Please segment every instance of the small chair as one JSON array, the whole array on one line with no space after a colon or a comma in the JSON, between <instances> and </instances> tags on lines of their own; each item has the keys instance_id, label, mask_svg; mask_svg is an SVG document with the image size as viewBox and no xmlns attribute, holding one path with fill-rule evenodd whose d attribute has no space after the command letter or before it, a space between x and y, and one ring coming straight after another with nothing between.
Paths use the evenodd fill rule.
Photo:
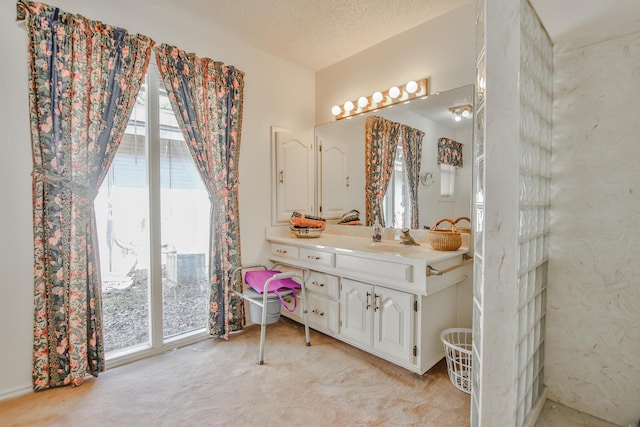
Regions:
<instances>
[{"instance_id":1,"label":"small chair","mask_svg":"<svg viewBox=\"0 0 640 427\"><path fill-rule=\"evenodd\" d=\"M262 294L262 300L248 297L243 293L233 290L230 292L262 308L261 329L259 356L258 365L264 365L264 344L266 332L267 318L267 306L269 294L278 294L278 290L282 288L287 288L292 289L299 288L302 292L302 308L305 331L306 346L310 346L310 337L308 321L306 285L305 276L309 276L309 271L304 269L302 277L296 272L292 271L286 272L281 272L275 269L282 264L276 264L270 269L262 265L234 268L232 275L232 284L235 280L236 275L243 270L260 269L268 273L266 274L256 275L255 279L260 281L264 280L264 284L258 284L254 283L249 286ZM241 277L244 284L247 284L245 272L245 277ZM300 279L300 283L293 281L294 277Z\"/></svg>"}]
</instances>

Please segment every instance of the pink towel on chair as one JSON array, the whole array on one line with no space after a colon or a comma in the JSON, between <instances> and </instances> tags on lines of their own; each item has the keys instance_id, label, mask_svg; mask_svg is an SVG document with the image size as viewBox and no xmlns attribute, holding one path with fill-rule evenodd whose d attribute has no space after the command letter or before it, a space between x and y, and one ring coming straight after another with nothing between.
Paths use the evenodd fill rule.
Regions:
<instances>
[{"instance_id":1,"label":"pink towel on chair","mask_svg":"<svg viewBox=\"0 0 640 427\"><path fill-rule=\"evenodd\" d=\"M273 293L277 295L283 307L289 312L294 312L297 307L297 297L296 290L301 289L301 285L290 278L287 278L270 281L267 293ZM280 271L270 270L250 270L245 275L245 281L256 291L261 294L263 294L265 282L276 274L281 273ZM286 290L292 290L294 302L293 308L289 307L284 300L279 291L283 291Z\"/></svg>"},{"instance_id":2,"label":"pink towel on chair","mask_svg":"<svg viewBox=\"0 0 640 427\"><path fill-rule=\"evenodd\" d=\"M280 271L270 270L254 270L246 272L245 276L245 282L253 288L253 289L262 294L264 290L264 285L266 281L276 274L281 273ZM290 278L273 280L269 285L268 292L270 293L280 289L301 289L301 285Z\"/></svg>"}]
</instances>

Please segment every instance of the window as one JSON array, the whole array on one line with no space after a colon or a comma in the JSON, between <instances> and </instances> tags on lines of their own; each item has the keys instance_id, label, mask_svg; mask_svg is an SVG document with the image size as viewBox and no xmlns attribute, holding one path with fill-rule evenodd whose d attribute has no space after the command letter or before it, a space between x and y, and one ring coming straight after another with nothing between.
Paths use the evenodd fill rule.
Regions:
<instances>
[{"instance_id":1,"label":"window","mask_svg":"<svg viewBox=\"0 0 640 427\"><path fill-rule=\"evenodd\" d=\"M404 153L401 142L399 142L396 151L396 157L394 163L394 169L390 179L388 187L383 200L383 208L386 227L401 228L409 228L411 225L411 202L409 186L404 157Z\"/></svg>"},{"instance_id":2,"label":"window","mask_svg":"<svg viewBox=\"0 0 640 427\"><path fill-rule=\"evenodd\" d=\"M141 352L156 351L170 343L188 338L205 337L208 318L208 255L210 228L209 222L210 206L208 195L186 145L155 65L151 62L145 83L139 94L123 139L95 203L103 280L103 307L105 350L109 361Z\"/></svg>"}]
</instances>

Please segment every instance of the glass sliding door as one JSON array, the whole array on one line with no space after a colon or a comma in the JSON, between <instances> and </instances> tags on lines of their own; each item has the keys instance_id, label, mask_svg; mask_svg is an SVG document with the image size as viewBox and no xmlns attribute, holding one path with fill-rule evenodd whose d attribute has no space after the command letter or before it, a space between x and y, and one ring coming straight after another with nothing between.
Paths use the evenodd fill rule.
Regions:
<instances>
[{"instance_id":1,"label":"glass sliding door","mask_svg":"<svg viewBox=\"0 0 640 427\"><path fill-rule=\"evenodd\" d=\"M123 138L107 175L94 202L99 239L100 261L102 281L105 352L109 353L123 350L150 347L149 272L149 220L148 211L149 190L147 179L146 109L147 83L141 89Z\"/></svg>"},{"instance_id":2,"label":"glass sliding door","mask_svg":"<svg viewBox=\"0 0 640 427\"><path fill-rule=\"evenodd\" d=\"M103 283L103 316L105 347L108 362L116 364L141 357L142 353L158 351L170 343L207 337L209 287L208 282L208 263L210 202L205 188L183 138L168 98L162 86L155 64L151 62L145 84L141 89L120 146L94 205L99 236L100 264Z\"/></svg>"},{"instance_id":3,"label":"glass sliding door","mask_svg":"<svg viewBox=\"0 0 640 427\"><path fill-rule=\"evenodd\" d=\"M210 203L209 198L180 130L166 93L161 86L159 96L160 152L161 228L163 268L162 288L163 312L163 336L165 340L187 333L204 329L207 325L209 288L208 283L208 259Z\"/></svg>"}]
</instances>

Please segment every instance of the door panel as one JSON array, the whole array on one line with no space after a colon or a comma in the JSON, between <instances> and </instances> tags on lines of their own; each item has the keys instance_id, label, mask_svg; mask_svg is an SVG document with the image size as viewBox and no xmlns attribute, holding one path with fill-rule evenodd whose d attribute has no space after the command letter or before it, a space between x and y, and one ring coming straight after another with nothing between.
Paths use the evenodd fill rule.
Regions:
<instances>
[{"instance_id":1,"label":"door panel","mask_svg":"<svg viewBox=\"0 0 640 427\"><path fill-rule=\"evenodd\" d=\"M314 199L314 156L313 143L305 140L302 135L298 135L285 130L273 130L275 150L276 199L276 221L281 222L289 220L293 211L298 211L310 214L315 214Z\"/></svg>"},{"instance_id":2,"label":"door panel","mask_svg":"<svg viewBox=\"0 0 640 427\"><path fill-rule=\"evenodd\" d=\"M340 331L341 335L364 345L371 346L372 342L371 325L373 312L371 304L373 295L372 294L373 286L343 278L340 305L342 323Z\"/></svg>"},{"instance_id":3,"label":"door panel","mask_svg":"<svg viewBox=\"0 0 640 427\"><path fill-rule=\"evenodd\" d=\"M348 205L348 191L350 183L350 179L347 168L347 153L339 147L323 143L321 147L320 155L321 185L320 189L321 199L321 215L326 218L338 218L344 213L352 209Z\"/></svg>"},{"instance_id":4,"label":"door panel","mask_svg":"<svg viewBox=\"0 0 640 427\"><path fill-rule=\"evenodd\" d=\"M374 296L376 304L374 334L375 335L373 344L375 349L404 360L411 361L414 341L413 303L414 297L413 295L381 287L376 287Z\"/></svg>"}]
</instances>

